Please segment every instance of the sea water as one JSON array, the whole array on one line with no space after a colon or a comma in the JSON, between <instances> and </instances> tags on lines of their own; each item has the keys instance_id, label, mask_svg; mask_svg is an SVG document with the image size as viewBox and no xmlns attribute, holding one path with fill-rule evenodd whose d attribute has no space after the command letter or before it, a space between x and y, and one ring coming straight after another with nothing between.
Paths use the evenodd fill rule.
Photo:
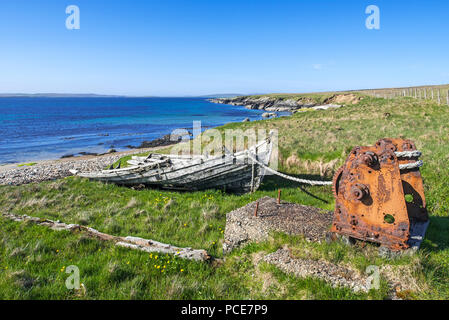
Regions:
<instances>
[{"instance_id":1,"label":"sea water","mask_svg":"<svg viewBox=\"0 0 449 320\"><path fill-rule=\"evenodd\" d=\"M118 151L128 150L127 146L138 146L141 142L155 139L170 133L175 129L184 128L190 131L194 121L201 121L202 128L208 128L225 124L229 122L240 122L244 119L260 120L263 110L250 110L243 107L211 103L204 98L142 98L108 97L0 97L0 163L16 163L59 158L65 155L76 155L81 152L94 153L103 153L113 148Z\"/></svg>"}]
</instances>

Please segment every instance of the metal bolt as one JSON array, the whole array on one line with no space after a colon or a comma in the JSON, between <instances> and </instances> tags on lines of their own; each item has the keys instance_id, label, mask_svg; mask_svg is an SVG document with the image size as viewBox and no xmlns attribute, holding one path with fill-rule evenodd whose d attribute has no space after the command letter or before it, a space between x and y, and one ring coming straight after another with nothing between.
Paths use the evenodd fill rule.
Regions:
<instances>
[{"instance_id":1,"label":"metal bolt","mask_svg":"<svg viewBox=\"0 0 449 320\"><path fill-rule=\"evenodd\" d=\"M371 166L370 167L374 165L376 161L375 155L372 153L366 153L362 156L362 160L367 166Z\"/></svg>"},{"instance_id":2,"label":"metal bolt","mask_svg":"<svg viewBox=\"0 0 449 320\"><path fill-rule=\"evenodd\" d=\"M407 142L406 141L403 145L403 150L407 151L412 150L414 149L411 143Z\"/></svg>"},{"instance_id":3,"label":"metal bolt","mask_svg":"<svg viewBox=\"0 0 449 320\"><path fill-rule=\"evenodd\" d=\"M254 211L254 215L256 218L258 214L259 202L256 202L255 213Z\"/></svg>"},{"instance_id":4,"label":"metal bolt","mask_svg":"<svg viewBox=\"0 0 449 320\"><path fill-rule=\"evenodd\" d=\"M281 204L281 189L278 190L278 194L277 203L278 205Z\"/></svg>"},{"instance_id":5,"label":"metal bolt","mask_svg":"<svg viewBox=\"0 0 449 320\"><path fill-rule=\"evenodd\" d=\"M365 185L359 184L355 184L351 189L351 193L352 195L355 199L360 201L361 200L369 193L369 189Z\"/></svg>"}]
</instances>

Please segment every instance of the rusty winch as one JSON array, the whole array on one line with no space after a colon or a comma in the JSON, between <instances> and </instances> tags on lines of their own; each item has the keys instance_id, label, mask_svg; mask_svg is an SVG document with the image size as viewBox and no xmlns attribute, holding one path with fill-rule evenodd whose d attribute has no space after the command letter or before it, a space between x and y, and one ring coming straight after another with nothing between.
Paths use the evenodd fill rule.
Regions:
<instances>
[{"instance_id":1,"label":"rusty winch","mask_svg":"<svg viewBox=\"0 0 449 320\"><path fill-rule=\"evenodd\" d=\"M419 160L421 153L417 151L414 143L410 140L396 139L381 139L374 146L356 147L352 150L345 163L335 174L333 182L333 187L336 204L331 234L337 234L361 240L379 243L383 246L393 250L402 250L413 246L415 238L413 234L415 229L424 234L428 224L428 217L420 168L423 162ZM422 240L423 234L418 236L418 240Z\"/></svg>"}]
</instances>

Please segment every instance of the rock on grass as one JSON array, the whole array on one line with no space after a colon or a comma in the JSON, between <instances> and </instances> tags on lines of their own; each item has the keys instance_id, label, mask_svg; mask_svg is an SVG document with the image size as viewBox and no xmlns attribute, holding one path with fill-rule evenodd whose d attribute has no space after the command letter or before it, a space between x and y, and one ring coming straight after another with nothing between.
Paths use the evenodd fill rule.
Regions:
<instances>
[{"instance_id":1,"label":"rock on grass","mask_svg":"<svg viewBox=\"0 0 449 320\"><path fill-rule=\"evenodd\" d=\"M252 241L258 242L268 239L269 233L274 231L286 233L290 235L302 235L307 239L313 241L319 241L323 240L332 223L333 216L332 212L327 212L317 208L290 203L282 203L278 205L275 199L268 197L264 197L241 208L235 210L227 214L223 248L224 253L228 253L234 249ZM257 201L259 204L257 217L254 215Z\"/></svg>"},{"instance_id":2,"label":"rock on grass","mask_svg":"<svg viewBox=\"0 0 449 320\"><path fill-rule=\"evenodd\" d=\"M278 267L284 272L293 274L299 277L312 277L321 279L327 282L334 287L347 287L356 292L368 292L371 283L368 278L357 271L322 260L302 259L298 259L291 257L289 250L285 249L279 249L279 250L266 256L264 259L265 262L272 264Z\"/></svg>"}]
</instances>

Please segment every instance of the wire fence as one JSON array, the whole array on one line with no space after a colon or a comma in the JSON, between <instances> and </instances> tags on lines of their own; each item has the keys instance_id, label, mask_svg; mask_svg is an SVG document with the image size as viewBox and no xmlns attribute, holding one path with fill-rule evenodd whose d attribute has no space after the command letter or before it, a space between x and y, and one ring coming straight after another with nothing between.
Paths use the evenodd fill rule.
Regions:
<instances>
[{"instance_id":1,"label":"wire fence","mask_svg":"<svg viewBox=\"0 0 449 320\"><path fill-rule=\"evenodd\" d=\"M420 87L400 88L386 89L364 90L363 92L373 96L381 98L390 99L398 97L409 97L417 99L430 100L435 102L441 105L449 105L449 86L432 86L430 87Z\"/></svg>"}]
</instances>

